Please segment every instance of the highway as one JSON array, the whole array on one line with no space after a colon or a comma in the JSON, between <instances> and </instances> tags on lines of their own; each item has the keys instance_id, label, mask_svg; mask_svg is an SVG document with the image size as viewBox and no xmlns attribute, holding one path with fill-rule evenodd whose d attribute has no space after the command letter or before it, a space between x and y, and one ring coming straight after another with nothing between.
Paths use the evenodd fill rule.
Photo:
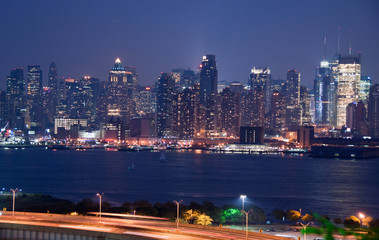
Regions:
<instances>
[{"instance_id":1,"label":"highway","mask_svg":"<svg viewBox=\"0 0 379 240\"><path fill-rule=\"evenodd\" d=\"M151 218L133 218L133 215L129 215L128 218L121 218L109 217L115 214L106 213L102 213L101 222L98 216L67 215L59 214L20 212L15 212L15 216L12 216L12 212L3 212L0 218L0 223L8 223L29 225L54 227L58 228L75 229L98 232L108 232L126 235L140 236L152 239L186 239L190 240L209 239L247 239L244 231L218 227L206 227L188 224L181 224L178 231L176 227L176 223L161 219ZM289 238L282 237L256 232L249 232L249 239L262 240L288 240Z\"/></svg>"}]
</instances>

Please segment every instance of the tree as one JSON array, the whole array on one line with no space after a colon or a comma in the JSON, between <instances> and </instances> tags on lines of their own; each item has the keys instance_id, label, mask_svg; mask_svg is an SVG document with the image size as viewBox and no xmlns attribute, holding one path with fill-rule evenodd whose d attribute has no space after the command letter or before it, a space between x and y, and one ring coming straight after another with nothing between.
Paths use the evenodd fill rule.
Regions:
<instances>
[{"instance_id":1,"label":"tree","mask_svg":"<svg viewBox=\"0 0 379 240\"><path fill-rule=\"evenodd\" d=\"M334 218L333 221L335 224L342 224L343 222L341 218Z\"/></svg>"},{"instance_id":2,"label":"tree","mask_svg":"<svg viewBox=\"0 0 379 240\"><path fill-rule=\"evenodd\" d=\"M234 224L239 223L241 222L241 218L242 214L239 209L235 208L229 208L223 211L222 212L220 216L220 223L223 224L227 223L228 224Z\"/></svg>"},{"instance_id":3,"label":"tree","mask_svg":"<svg viewBox=\"0 0 379 240\"><path fill-rule=\"evenodd\" d=\"M286 217L286 213L285 210L277 209L275 209L272 213L276 219L281 220L283 220L283 216L284 218Z\"/></svg>"},{"instance_id":4,"label":"tree","mask_svg":"<svg viewBox=\"0 0 379 240\"><path fill-rule=\"evenodd\" d=\"M362 219L362 224L363 226L367 226L368 227L371 221L372 223L373 219L371 216L368 216Z\"/></svg>"},{"instance_id":5,"label":"tree","mask_svg":"<svg viewBox=\"0 0 379 240\"><path fill-rule=\"evenodd\" d=\"M313 215L309 214L306 214L300 219L304 222L309 222L313 220L314 219Z\"/></svg>"},{"instance_id":6,"label":"tree","mask_svg":"<svg viewBox=\"0 0 379 240\"><path fill-rule=\"evenodd\" d=\"M298 221L301 217L301 215L299 211L294 210L290 210L287 212L287 216L290 221Z\"/></svg>"},{"instance_id":7,"label":"tree","mask_svg":"<svg viewBox=\"0 0 379 240\"><path fill-rule=\"evenodd\" d=\"M360 226L360 221L357 217L352 215L352 216L346 218L343 223L346 226L344 227L352 228L356 228Z\"/></svg>"},{"instance_id":8,"label":"tree","mask_svg":"<svg viewBox=\"0 0 379 240\"><path fill-rule=\"evenodd\" d=\"M196 210L194 212L191 208L190 210L187 210L183 215L184 219L189 223L194 223L195 219L200 215L200 212Z\"/></svg>"},{"instance_id":9,"label":"tree","mask_svg":"<svg viewBox=\"0 0 379 240\"><path fill-rule=\"evenodd\" d=\"M212 223L213 219L209 217L210 216L203 214L201 214L196 217L195 224L206 226L212 225Z\"/></svg>"}]
</instances>

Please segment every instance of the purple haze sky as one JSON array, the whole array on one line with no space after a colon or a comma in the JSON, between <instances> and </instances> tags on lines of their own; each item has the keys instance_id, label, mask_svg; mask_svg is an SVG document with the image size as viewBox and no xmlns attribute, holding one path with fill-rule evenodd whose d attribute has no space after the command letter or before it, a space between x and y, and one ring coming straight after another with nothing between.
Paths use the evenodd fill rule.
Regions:
<instances>
[{"instance_id":1,"label":"purple haze sky","mask_svg":"<svg viewBox=\"0 0 379 240\"><path fill-rule=\"evenodd\" d=\"M59 76L78 78L84 75L90 75L107 81L108 73L116 57L120 57L124 65L132 65L136 67L140 77L139 84L144 85L151 84L159 78L160 72L168 72L175 68L195 68L199 65L204 54L215 54L219 73L219 80L246 82L252 66L270 66L273 79L285 79L287 70L293 67L302 73L301 85L312 86L315 68L323 56L323 36L327 36L327 59L333 56L337 49L337 28L341 25L341 52L347 54L350 41L354 54L362 51L362 74L371 76L377 83L379 78L378 58L379 54L379 1L354 0L282 1L265 0L235 1L208 0L198 1L165 0L117 1L23 1L2 1L0 9L0 90L6 87L6 78L12 68L20 66L24 68L29 64L40 65L44 72L44 82L47 82L47 71L51 61L55 61Z\"/></svg>"}]
</instances>

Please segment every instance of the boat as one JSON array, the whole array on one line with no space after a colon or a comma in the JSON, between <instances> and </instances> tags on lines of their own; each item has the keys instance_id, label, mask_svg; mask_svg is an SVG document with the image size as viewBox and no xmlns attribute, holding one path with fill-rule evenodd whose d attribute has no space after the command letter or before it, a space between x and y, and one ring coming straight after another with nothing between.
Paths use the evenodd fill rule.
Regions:
<instances>
[{"instance_id":1,"label":"boat","mask_svg":"<svg viewBox=\"0 0 379 240\"><path fill-rule=\"evenodd\" d=\"M134 163L132 163L132 165L128 167L128 170L135 170L136 169L134 165Z\"/></svg>"},{"instance_id":2,"label":"boat","mask_svg":"<svg viewBox=\"0 0 379 240\"><path fill-rule=\"evenodd\" d=\"M159 159L161 162L167 162L168 161L165 155L164 151L162 151Z\"/></svg>"}]
</instances>

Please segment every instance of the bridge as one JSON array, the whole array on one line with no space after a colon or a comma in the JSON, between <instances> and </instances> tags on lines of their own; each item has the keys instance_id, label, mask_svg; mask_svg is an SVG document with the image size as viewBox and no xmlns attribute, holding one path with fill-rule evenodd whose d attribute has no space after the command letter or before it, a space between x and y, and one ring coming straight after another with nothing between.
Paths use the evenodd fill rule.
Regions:
<instances>
[{"instance_id":1,"label":"bridge","mask_svg":"<svg viewBox=\"0 0 379 240\"><path fill-rule=\"evenodd\" d=\"M15 212L14 216L9 212L4 212L0 217L0 239L9 240L122 240L120 239L133 240L162 239L176 239L180 240L185 239L191 240L210 239L246 239L245 231L231 229L220 227L202 226L190 224L181 224L178 230L176 223L161 219L135 217L124 215L125 218L116 218L111 214L103 213L101 219L97 216L77 216L58 214L23 212ZM282 237L256 232L249 232L249 239L262 240L288 240L288 238Z\"/></svg>"}]
</instances>

